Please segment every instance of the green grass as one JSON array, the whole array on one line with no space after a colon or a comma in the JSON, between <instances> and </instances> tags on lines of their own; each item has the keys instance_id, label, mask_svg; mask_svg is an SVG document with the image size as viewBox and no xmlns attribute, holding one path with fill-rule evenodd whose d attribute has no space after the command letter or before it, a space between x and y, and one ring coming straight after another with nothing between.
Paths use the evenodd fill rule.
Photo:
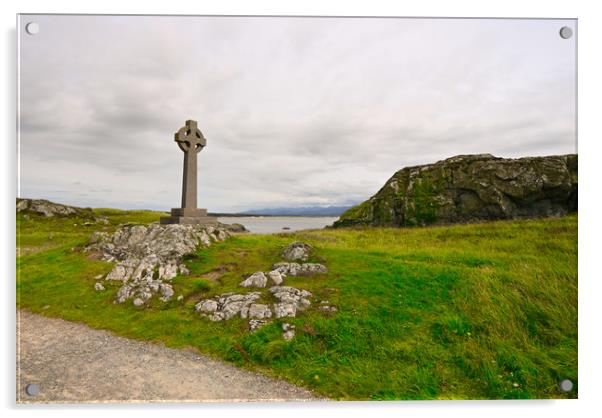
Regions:
<instances>
[{"instance_id":1,"label":"green grass","mask_svg":"<svg viewBox=\"0 0 602 418\"><path fill-rule=\"evenodd\" d=\"M18 308L85 323L93 327L109 329L122 336L165 343L169 347L194 347L199 351L249 369L258 370L313 389L316 393L338 399L474 399L573 398L577 396L577 215L553 219L405 229L379 228L323 230L274 235L239 235L186 258L191 274L174 278L175 293L185 298L164 303L154 299L148 308L112 304L119 284L108 284L105 292L94 291L95 276L110 271L112 264L88 259L80 250L93 230L113 230L119 222L145 223L158 220L159 212L127 212L102 209L96 211L111 220L107 226L84 227L72 219L18 216L18 242L22 252L18 260ZM317 251L311 261L326 263L329 273L307 278L286 278L286 284L307 289L314 293L313 306L295 319L276 320L252 334L246 331L246 321L210 322L194 313L194 305L201 299L230 291L242 291L236 285L251 272L265 270L280 259L281 249L295 239L310 243ZM281 323L295 323L298 334L290 343L282 339ZM335 314L317 310L318 301L327 299L340 309ZM561 393L557 384L568 377L576 386L571 393Z\"/></svg>"}]
</instances>

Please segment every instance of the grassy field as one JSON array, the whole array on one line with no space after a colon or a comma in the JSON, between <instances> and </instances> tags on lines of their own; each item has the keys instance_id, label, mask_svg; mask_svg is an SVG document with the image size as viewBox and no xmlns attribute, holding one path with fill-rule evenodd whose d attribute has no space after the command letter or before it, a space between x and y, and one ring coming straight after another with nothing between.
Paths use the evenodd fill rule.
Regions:
<instances>
[{"instance_id":1,"label":"grassy field","mask_svg":"<svg viewBox=\"0 0 602 418\"><path fill-rule=\"evenodd\" d=\"M190 276L174 278L175 295L184 295L183 301L153 302L148 308L112 304L118 285L107 285L107 292L94 291L95 276L110 271L112 264L88 259L81 249L94 229L111 231L121 222L145 223L156 221L161 214L155 212L96 209L110 220L110 225L84 225L84 220L18 214L17 307L48 316L55 316L109 330L123 336L159 342L171 347L194 347L200 352L313 389L316 393L337 399L454 399L577 398L577 215L557 219L502 222L444 227L393 229L388 228L319 230L273 235L238 235L187 258ZM272 263L280 261L282 248L297 239L315 246L314 260L327 264L329 273L309 278L286 278L286 284L310 290L315 296L313 306L296 318L275 321L252 334L246 331L246 321L210 322L194 313L194 304L203 298L229 291L240 291L236 284L252 272L269 269ZM281 322L295 323L298 334L290 343L282 339ZM326 298L340 309L335 313L318 311L316 304ZM570 393L561 392L558 385L562 379L571 379L575 386Z\"/></svg>"}]
</instances>

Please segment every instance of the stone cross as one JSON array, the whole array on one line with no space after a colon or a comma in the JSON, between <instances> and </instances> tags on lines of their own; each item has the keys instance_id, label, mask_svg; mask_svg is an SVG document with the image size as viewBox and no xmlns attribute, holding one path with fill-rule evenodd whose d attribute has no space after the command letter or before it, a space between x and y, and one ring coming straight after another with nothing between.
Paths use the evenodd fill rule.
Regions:
<instances>
[{"instance_id":1,"label":"stone cross","mask_svg":"<svg viewBox=\"0 0 602 418\"><path fill-rule=\"evenodd\" d=\"M179 147L184 153L182 192L182 207L171 209L171 217L165 217L161 218L161 224L167 224L177 223L180 224L217 224L217 218L207 216L207 209L197 209L197 155L206 145L206 141L195 120L187 120L184 126L173 136Z\"/></svg>"},{"instance_id":2,"label":"stone cross","mask_svg":"<svg viewBox=\"0 0 602 418\"><path fill-rule=\"evenodd\" d=\"M179 147L184 153L183 175L182 196L182 208L197 209L197 155L206 145L206 140L197 126L197 122L193 120L187 120L185 124L174 136Z\"/></svg>"}]
</instances>

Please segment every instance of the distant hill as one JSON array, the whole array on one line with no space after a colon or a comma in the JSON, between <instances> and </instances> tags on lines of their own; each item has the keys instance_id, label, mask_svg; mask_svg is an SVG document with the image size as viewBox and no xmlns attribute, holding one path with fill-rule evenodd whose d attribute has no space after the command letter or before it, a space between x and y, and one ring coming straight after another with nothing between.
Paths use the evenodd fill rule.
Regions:
<instances>
[{"instance_id":1,"label":"distant hill","mask_svg":"<svg viewBox=\"0 0 602 418\"><path fill-rule=\"evenodd\" d=\"M310 207L299 207L277 208L272 208L256 209L242 212L245 215L257 215L280 216L339 216L352 206L327 206L323 207L319 206L312 206Z\"/></svg>"},{"instance_id":2,"label":"distant hill","mask_svg":"<svg viewBox=\"0 0 602 418\"><path fill-rule=\"evenodd\" d=\"M433 224L445 224L504 219L520 219L563 215L577 210L578 158L576 154L558 156L530 157L515 159L498 158L488 154L456 156L433 164L403 168L393 175L377 193L368 200L342 214L334 226L366 225L379 226L411 226Z\"/></svg>"}]
</instances>

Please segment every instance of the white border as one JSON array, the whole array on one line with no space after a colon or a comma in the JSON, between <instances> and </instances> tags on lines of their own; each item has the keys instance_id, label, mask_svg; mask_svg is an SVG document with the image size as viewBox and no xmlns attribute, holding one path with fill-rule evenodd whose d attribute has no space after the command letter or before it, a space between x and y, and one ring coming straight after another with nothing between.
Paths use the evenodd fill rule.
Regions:
<instances>
[{"instance_id":1,"label":"white border","mask_svg":"<svg viewBox=\"0 0 602 418\"><path fill-rule=\"evenodd\" d=\"M91 416L104 416L108 413L124 416L140 412L150 416L163 416L172 410L180 416L211 414L223 416L235 414L247 417L279 415L296 416L323 413L333 416L357 417L372 413L389 416L452 417L497 417L534 415L550 417L561 416L594 416L602 410L598 401L601 376L600 357L602 352L600 320L602 316L600 299L602 295L600 266L596 259L600 257L600 247L596 245L602 237L599 210L601 201L599 168L601 132L600 77L602 70L599 50L602 37L602 16L596 11L596 1L550 1L540 2L523 0L487 1L468 0L407 2L352 0L343 1L311 0L280 1L270 0L204 2L200 1L162 0L131 1L123 0L84 1L68 0L24 0L20 1L6 0L0 3L4 50L2 70L5 95L1 115L4 127L2 172L4 188L1 218L3 222L2 265L7 267L3 278L5 310L2 331L2 404L8 417L18 413L28 416L40 413L46 416L75 416L84 413ZM16 110L16 48L15 15L20 13L104 13L135 14L222 14L388 16L513 17L579 18L579 135L580 167L579 226L579 401L467 401L336 403L326 405L304 404L166 405L64 406L30 407L15 406L14 295L15 253L14 200L16 189L16 143L15 132Z\"/></svg>"}]
</instances>

